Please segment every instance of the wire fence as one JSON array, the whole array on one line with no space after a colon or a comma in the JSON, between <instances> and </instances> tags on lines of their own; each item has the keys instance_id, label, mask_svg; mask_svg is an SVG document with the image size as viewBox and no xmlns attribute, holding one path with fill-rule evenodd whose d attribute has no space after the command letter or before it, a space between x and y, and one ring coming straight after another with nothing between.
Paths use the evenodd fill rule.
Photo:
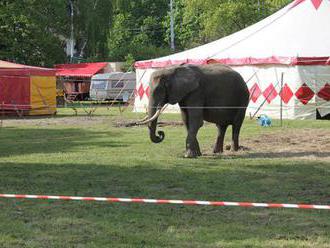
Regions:
<instances>
[{"instance_id":1,"label":"wire fence","mask_svg":"<svg viewBox=\"0 0 330 248\"><path fill-rule=\"evenodd\" d=\"M19 118L23 116L25 112L32 110L51 109L71 108L77 116L79 109L82 109L88 116L92 116L100 107L104 107L109 110L116 105L120 111L121 114L130 107L133 107L135 98L138 94L136 89L131 89L127 98L127 102L123 102L121 98L122 94L127 88L130 81L125 78L126 73L122 73L112 86L117 89L94 89L96 96L102 92L112 92L116 95L110 100L104 99L100 100L84 101L78 101L67 99L65 91L64 94L64 103L62 106L58 105L49 104L42 95L39 88L37 86L37 90L42 100L42 104L37 105L16 103L14 100L9 103L4 101L0 102L0 114L3 118L8 113L16 113ZM283 79L284 73L282 73L281 80L277 80L277 83L267 95L263 94L265 99L260 102L252 104L248 107L240 106L200 106L196 105L192 106L180 106L181 109L185 110L194 109L199 110L201 109L206 111L223 110L248 109L250 111L254 111L254 114L250 113L250 118L254 118L259 112L280 111L282 120L283 115L283 111L300 111L306 108L306 104L310 108L314 108L314 112L319 108L325 110L330 109L329 103L327 102L318 101L319 97L315 89L306 96L300 95L295 104L283 104L283 102L281 94L283 90ZM62 82L91 82L91 79L79 78L72 79L63 77L60 77L56 80ZM274 92L280 97L279 104L272 103L271 106L266 103ZM109 79L100 79L94 78L93 81L97 82L114 83ZM257 69L250 78L246 81L247 83L257 75L258 71ZM310 86L301 84L300 89L307 89L311 90ZM137 81L140 83L146 72L146 69ZM255 87L251 93L250 91L250 103L256 89ZM133 68L133 64L128 68L127 72L132 72ZM159 106L152 106L148 109L157 108ZM7 78L11 76L0 76L0 78ZM20 76L23 78L29 78L29 76ZM275 89L280 87L278 93ZM303 104L296 104L300 102Z\"/></svg>"}]
</instances>

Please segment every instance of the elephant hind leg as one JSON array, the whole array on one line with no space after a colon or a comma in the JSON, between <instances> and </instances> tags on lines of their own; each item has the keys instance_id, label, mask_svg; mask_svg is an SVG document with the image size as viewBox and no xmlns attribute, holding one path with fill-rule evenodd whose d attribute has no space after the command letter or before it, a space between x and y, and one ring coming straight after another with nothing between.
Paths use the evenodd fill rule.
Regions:
<instances>
[{"instance_id":1,"label":"elephant hind leg","mask_svg":"<svg viewBox=\"0 0 330 248\"><path fill-rule=\"evenodd\" d=\"M232 130L232 138L231 151L238 151L239 149L239 139L240 129L240 125L239 127L235 125L233 125Z\"/></svg>"},{"instance_id":2,"label":"elephant hind leg","mask_svg":"<svg viewBox=\"0 0 330 248\"><path fill-rule=\"evenodd\" d=\"M184 124L184 127L185 125L187 131L189 131L189 125L188 114L186 109L181 109L181 114L182 120Z\"/></svg>"},{"instance_id":3,"label":"elephant hind leg","mask_svg":"<svg viewBox=\"0 0 330 248\"><path fill-rule=\"evenodd\" d=\"M225 134L228 126L226 125L221 125L217 124L218 132L218 134L216 142L214 146L213 153L223 153L223 146Z\"/></svg>"},{"instance_id":4,"label":"elephant hind leg","mask_svg":"<svg viewBox=\"0 0 330 248\"><path fill-rule=\"evenodd\" d=\"M241 127L244 120L245 114L245 110L240 112L239 113L236 118L235 122L232 126L232 138L231 151L238 151L239 149L239 136Z\"/></svg>"}]
</instances>

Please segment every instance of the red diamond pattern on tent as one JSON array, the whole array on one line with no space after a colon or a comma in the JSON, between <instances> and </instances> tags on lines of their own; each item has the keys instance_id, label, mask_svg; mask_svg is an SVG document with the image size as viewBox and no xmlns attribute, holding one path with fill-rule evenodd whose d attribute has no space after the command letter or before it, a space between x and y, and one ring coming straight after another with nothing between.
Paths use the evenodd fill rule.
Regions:
<instances>
[{"instance_id":1,"label":"red diamond pattern on tent","mask_svg":"<svg viewBox=\"0 0 330 248\"><path fill-rule=\"evenodd\" d=\"M255 83L249 91L250 91L250 99L255 103L257 101L261 94L261 91L257 83Z\"/></svg>"},{"instance_id":2,"label":"red diamond pattern on tent","mask_svg":"<svg viewBox=\"0 0 330 248\"><path fill-rule=\"evenodd\" d=\"M141 101L145 92L143 86L143 84L140 84L140 86L137 92L140 98Z\"/></svg>"},{"instance_id":3,"label":"red diamond pattern on tent","mask_svg":"<svg viewBox=\"0 0 330 248\"><path fill-rule=\"evenodd\" d=\"M316 10L318 9L323 1L324 0L310 0L314 6ZM292 6L291 8L293 8L302 3L306 1L307 0L296 0Z\"/></svg>"},{"instance_id":4,"label":"red diamond pattern on tent","mask_svg":"<svg viewBox=\"0 0 330 248\"><path fill-rule=\"evenodd\" d=\"M285 84L282 89L282 90L279 94L284 103L287 104L289 102L293 95L293 93L289 86L286 84Z\"/></svg>"},{"instance_id":5,"label":"red diamond pattern on tent","mask_svg":"<svg viewBox=\"0 0 330 248\"><path fill-rule=\"evenodd\" d=\"M145 90L145 92L148 98L150 97L150 87L148 86Z\"/></svg>"},{"instance_id":6,"label":"red diamond pattern on tent","mask_svg":"<svg viewBox=\"0 0 330 248\"><path fill-rule=\"evenodd\" d=\"M314 4L315 9L318 9L323 1L324 0L312 0L313 6Z\"/></svg>"},{"instance_id":7,"label":"red diamond pattern on tent","mask_svg":"<svg viewBox=\"0 0 330 248\"><path fill-rule=\"evenodd\" d=\"M305 105L314 97L315 93L311 90L309 86L304 83L297 91L295 94L295 95L300 101L301 102Z\"/></svg>"},{"instance_id":8,"label":"red diamond pattern on tent","mask_svg":"<svg viewBox=\"0 0 330 248\"><path fill-rule=\"evenodd\" d=\"M265 90L263 93L263 95L266 99L268 103L270 103L276 98L278 94L274 86L272 85L274 84L270 84Z\"/></svg>"},{"instance_id":9,"label":"red diamond pattern on tent","mask_svg":"<svg viewBox=\"0 0 330 248\"><path fill-rule=\"evenodd\" d=\"M321 89L317 95L319 97L326 101L330 101L330 86L327 82L324 87Z\"/></svg>"},{"instance_id":10,"label":"red diamond pattern on tent","mask_svg":"<svg viewBox=\"0 0 330 248\"><path fill-rule=\"evenodd\" d=\"M315 8L318 9L321 4L323 0L312 0L312 2Z\"/></svg>"}]
</instances>

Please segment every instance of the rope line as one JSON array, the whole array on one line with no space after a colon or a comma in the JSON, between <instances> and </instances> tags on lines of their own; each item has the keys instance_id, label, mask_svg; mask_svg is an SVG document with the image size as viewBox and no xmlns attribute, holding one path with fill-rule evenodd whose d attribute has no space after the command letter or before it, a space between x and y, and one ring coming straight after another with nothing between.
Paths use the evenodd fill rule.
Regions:
<instances>
[{"instance_id":1,"label":"rope line","mask_svg":"<svg viewBox=\"0 0 330 248\"><path fill-rule=\"evenodd\" d=\"M296 204L274 203L263 203L241 202L212 201L186 200L178 200L156 199L130 198L119 198L97 197L91 197L69 196L59 196L37 195L29 195L7 194L0 194L0 198L28 199L51 200L79 201L86 201L103 202L114 203L118 202L125 203L135 203L158 204L166 204L189 205L214 206L239 207L252 208L250 207L265 208L281 208L304 209L311 209L326 210L330 210L330 205L303 204Z\"/></svg>"}]
</instances>

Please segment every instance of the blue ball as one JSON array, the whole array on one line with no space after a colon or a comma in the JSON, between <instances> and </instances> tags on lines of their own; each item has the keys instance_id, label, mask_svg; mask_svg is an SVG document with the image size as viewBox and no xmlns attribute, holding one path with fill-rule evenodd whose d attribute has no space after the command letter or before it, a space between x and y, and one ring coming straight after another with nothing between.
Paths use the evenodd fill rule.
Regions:
<instances>
[{"instance_id":1,"label":"blue ball","mask_svg":"<svg viewBox=\"0 0 330 248\"><path fill-rule=\"evenodd\" d=\"M271 122L271 118L269 118L269 117L265 115L262 115L257 118L257 119L260 126L267 127L271 126L272 120Z\"/></svg>"}]
</instances>

